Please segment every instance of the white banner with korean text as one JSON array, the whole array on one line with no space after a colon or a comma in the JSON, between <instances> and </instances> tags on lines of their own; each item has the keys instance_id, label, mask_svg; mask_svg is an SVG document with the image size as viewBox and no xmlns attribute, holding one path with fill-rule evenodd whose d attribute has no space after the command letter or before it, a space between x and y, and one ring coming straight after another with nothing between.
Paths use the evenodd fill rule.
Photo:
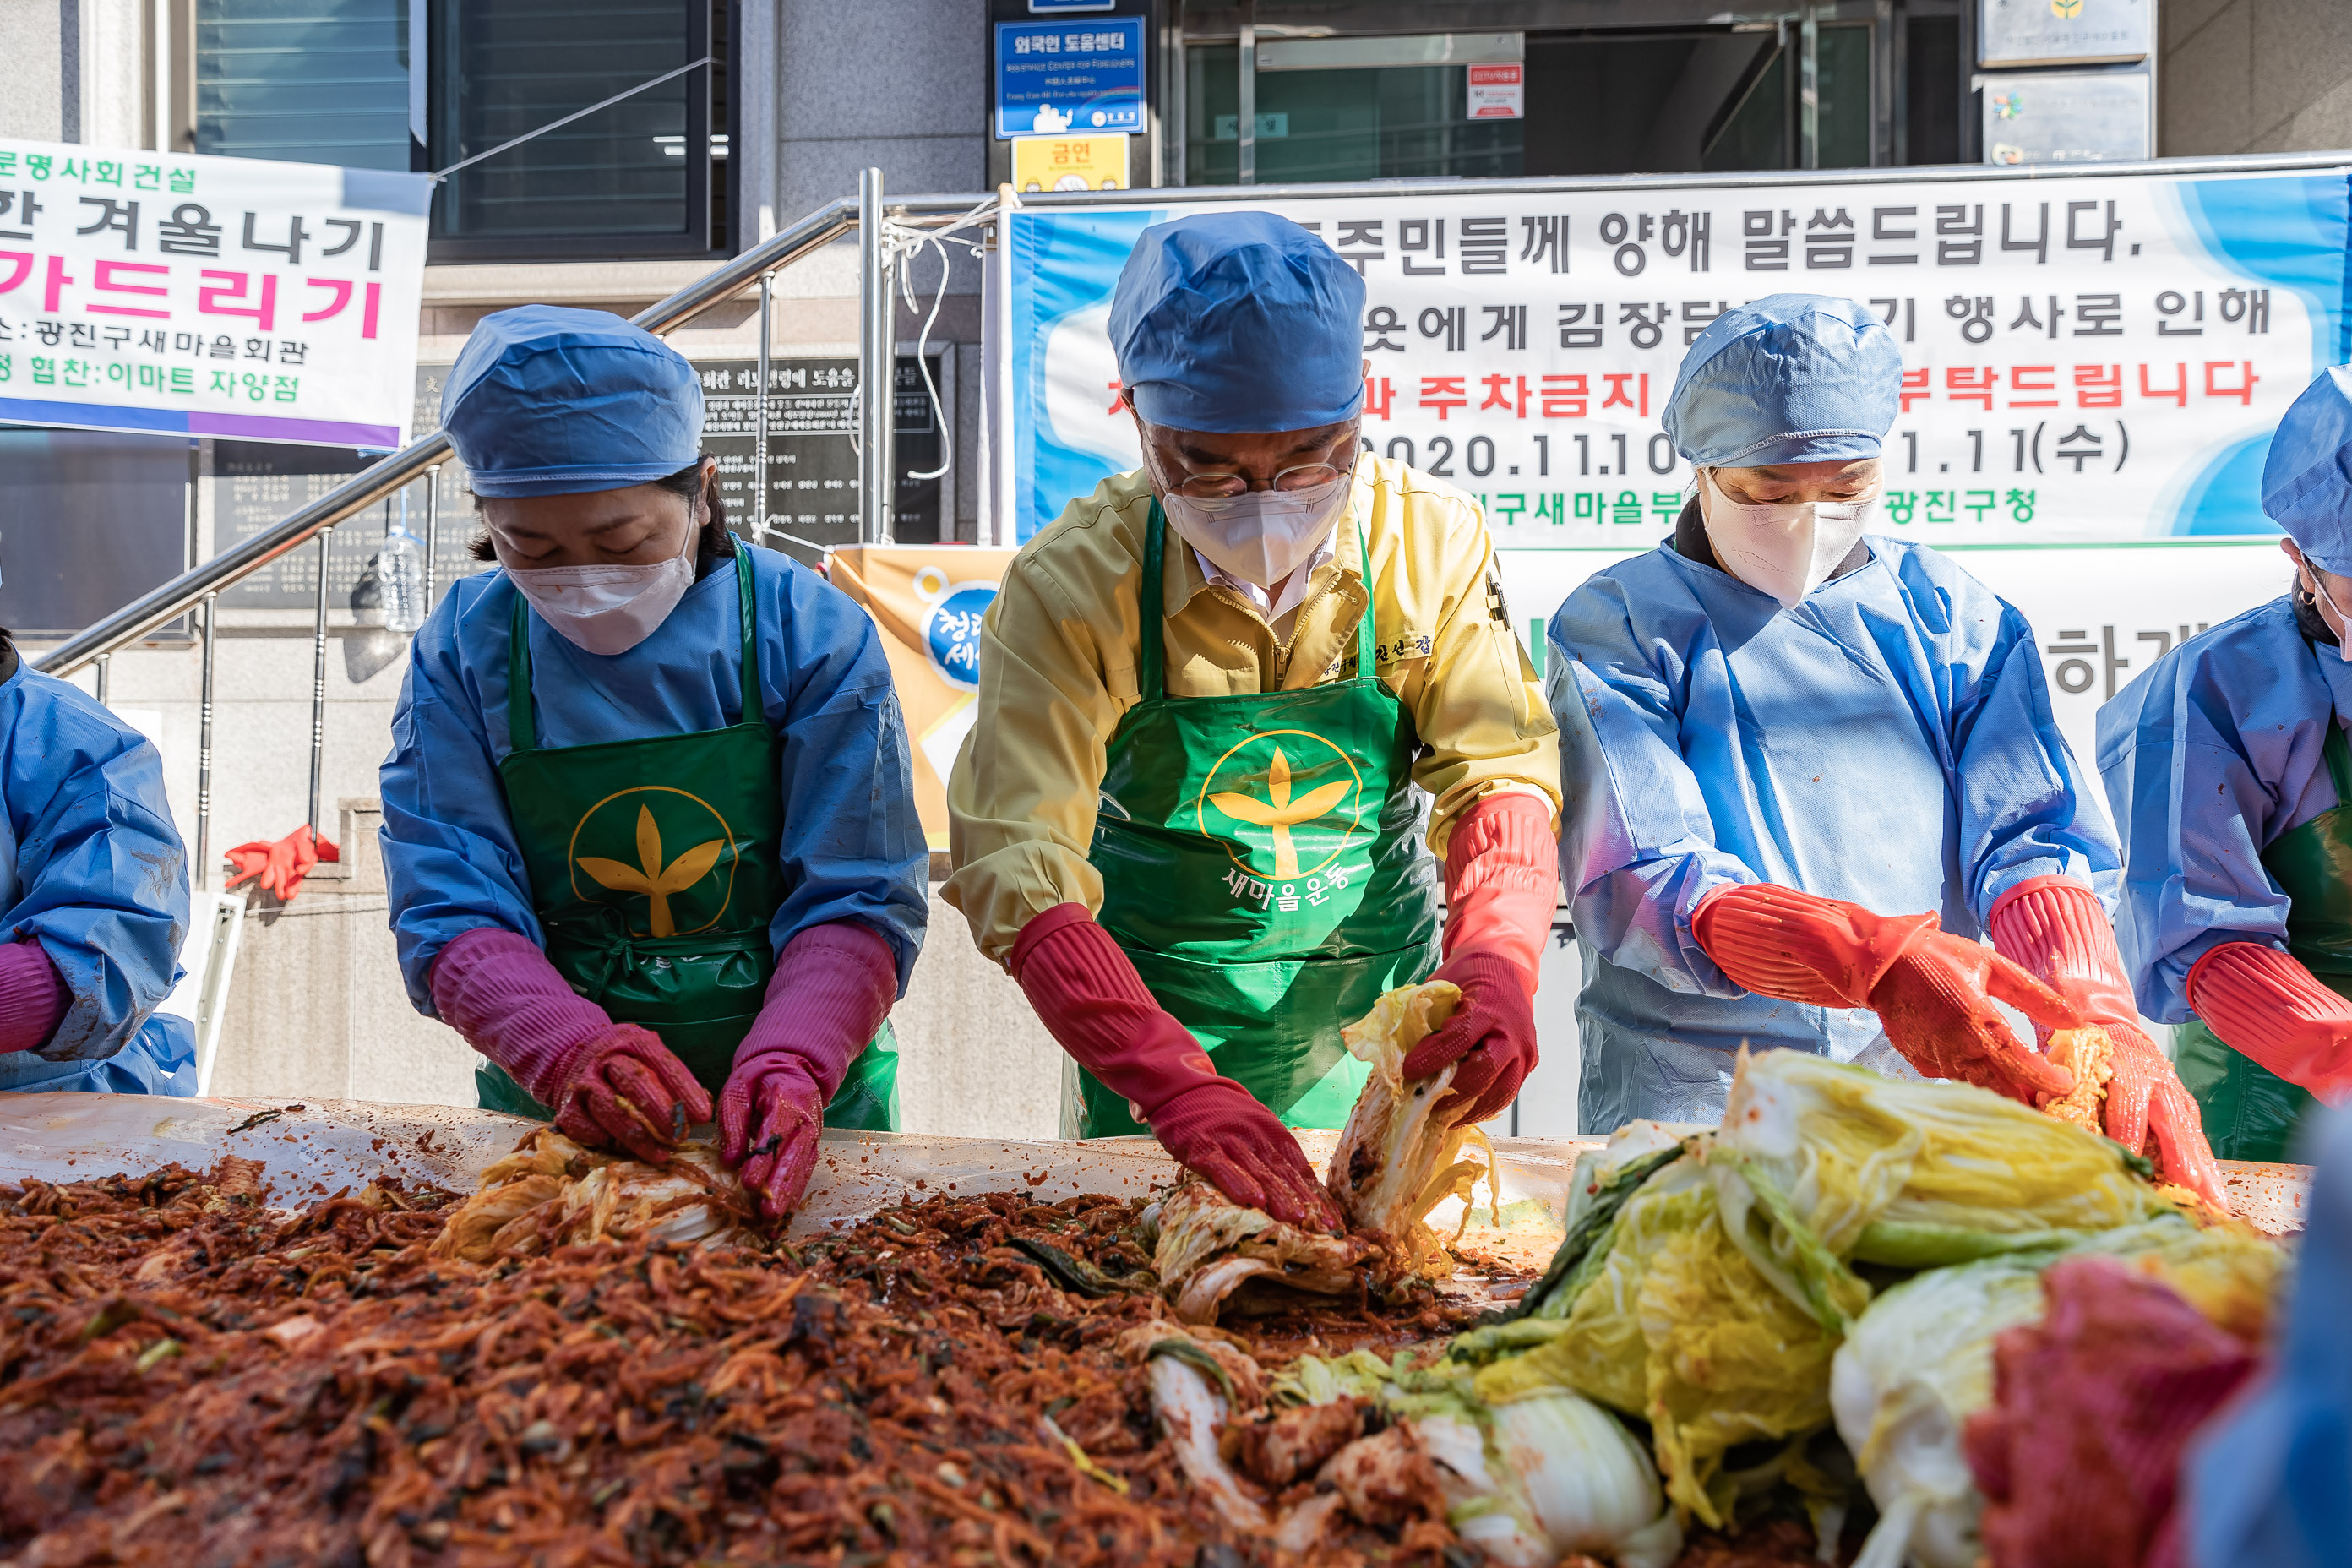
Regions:
<instances>
[{"instance_id":1,"label":"white banner with korean text","mask_svg":"<svg viewBox=\"0 0 2352 1568\"><path fill-rule=\"evenodd\" d=\"M432 183L429 176L302 163L95 148L0 139L0 420L38 425L391 448L408 437Z\"/></svg>"},{"instance_id":2,"label":"white banner with korean text","mask_svg":"<svg viewBox=\"0 0 2352 1568\"><path fill-rule=\"evenodd\" d=\"M1887 441L1882 531L1941 545L2097 543L2271 532L2257 495L2271 428L2315 374L2346 359L2347 168L2192 175L1977 176L1927 181L1561 190L1369 195L1358 190L1254 205L1313 227L1367 279L1365 442L1477 495L1501 547L1591 549L1650 543L1669 529L1691 476L1659 424L1685 349L1726 308L1779 291L1832 293L1864 301L1891 326L1905 353L1900 416ZM1016 536L1025 539L1101 479L1139 460L1104 325L1118 269L1142 227L1213 204L1020 210L1011 219L1012 485Z\"/></svg>"}]
</instances>

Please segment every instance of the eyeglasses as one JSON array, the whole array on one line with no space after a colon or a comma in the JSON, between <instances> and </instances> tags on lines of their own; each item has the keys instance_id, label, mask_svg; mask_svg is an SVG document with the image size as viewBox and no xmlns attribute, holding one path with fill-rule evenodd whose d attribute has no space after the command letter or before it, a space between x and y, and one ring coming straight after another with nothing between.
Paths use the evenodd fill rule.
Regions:
<instances>
[{"instance_id":1,"label":"eyeglasses","mask_svg":"<svg viewBox=\"0 0 2352 1568\"><path fill-rule=\"evenodd\" d=\"M1235 498L1252 489L1248 479L1238 474L1191 474L1174 485L1166 487L1166 493L1195 500L1220 500ZM1309 490L1346 478L1352 470L1326 463L1294 467L1277 472L1270 488L1276 491L1287 492Z\"/></svg>"}]
</instances>

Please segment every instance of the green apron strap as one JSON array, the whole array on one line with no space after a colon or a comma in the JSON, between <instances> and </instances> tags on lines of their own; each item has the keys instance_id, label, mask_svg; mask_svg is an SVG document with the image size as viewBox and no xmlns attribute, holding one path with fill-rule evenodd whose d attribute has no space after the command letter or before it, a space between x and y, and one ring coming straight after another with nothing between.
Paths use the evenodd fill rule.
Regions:
<instances>
[{"instance_id":1,"label":"green apron strap","mask_svg":"<svg viewBox=\"0 0 2352 1568\"><path fill-rule=\"evenodd\" d=\"M1141 701L1155 701L1164 698L1164 630L1162 606L1164 516L1157 496L1151 501L1148 522L1142 580L1139 586L1139 685Z\"/></svg>"},{"instance_id":2,"label":"green apron strap","mask_svg":"<svg viewBox=\"0 0 2352 1568\"><path fill-rule=\"evenodd\" d=\"M515 592L511 623L507 714L510 752L522 752L536 750L535 722L531 700L531 672L528 637L529 605L519 587Z\"/></svg>"},{"instance_id":3,"label":"green apron strap","mask_svg":"<svg viewBox=\"0 0 2352 1568\"><path fill-rule=\"evenodd\" d=\"M1368 544L1360 530L1359 534L1359 561L1360 577L1366 595L1366 605L1360 622L1358 678L1363 679L1376 679L1377 647L1373 586L1370 571Z\"/></svg>"},{"instance_id":4,"label":"green apron strap","mask_svg":"<svg viewBox=\"0 0 2352 1568\"><path fill-rule=\"evenodd\" d=\"M740 624L740 657L742 689L742 703L739 723L764 722L757 659L755 597L751 568L747 549L740 540L733 540L734 558L739 578Z\"/></svg>"},{"instance_id":5,"label":"green apron strap","mask_svg":"<svg viewBox=\"0 0 2352 1568\"><path fill-rule=\"evenodd\" d=\"M2352 745L2348 745L2344 729L2331 711L2323 749L2323 758L2330 776L2338 805L2352 804Z\"/></svg>"}]
</instances>

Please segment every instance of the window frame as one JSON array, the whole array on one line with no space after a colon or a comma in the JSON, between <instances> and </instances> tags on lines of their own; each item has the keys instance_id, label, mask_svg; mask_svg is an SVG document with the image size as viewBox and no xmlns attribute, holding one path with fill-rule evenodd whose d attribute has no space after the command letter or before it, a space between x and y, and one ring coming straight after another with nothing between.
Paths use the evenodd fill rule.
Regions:
<instances>
[{"instance_id":1,"label":"window frame","mask_svg":"<svg viewBox=\"0 0 2352 1568\"><path fill-rule=\"evenodd\" d=\"M687 76L686 226L675 235L589 233L428 238L426 264L721 258L732 252L712 246L712 80L718 52L714 47L712 5L688 0L687 58L712 59ZM438 142L445 104L439 60L451 0L410 0L428 6L426 77L428 157L438 165L447 154ZM436 189L434 222L437 227L444 191Z\"/></svg>"}]
</instances>

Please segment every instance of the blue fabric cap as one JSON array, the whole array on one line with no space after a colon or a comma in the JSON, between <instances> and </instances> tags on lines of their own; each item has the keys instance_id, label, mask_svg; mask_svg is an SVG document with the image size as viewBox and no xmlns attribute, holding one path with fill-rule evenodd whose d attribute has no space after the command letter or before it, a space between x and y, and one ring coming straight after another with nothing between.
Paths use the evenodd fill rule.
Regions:
<instances>
[{"instance_id":1,"label":"blue fabric cap","mask_svg":"<svg viewBox=\"0 0 2352 1568\"><path fill-rule=\"evenodd\" d=\"M2263 476L2262 497L2264 512L2288 533L2308 559L2327 572L2352 575L2352 366L2325 370L2292 405L2273 437Z\"/></svg>"},{"instance_id":2,"label":"blue fabric cap","mask_svg":"<svg viewBox=\"0 0 2352 1568\"><path fill-rule=\"evenodd\" d=\"M699 456L705 402L694 367L675 348L609 312L535 304L495 312L481 319L461 352L445 387L440 417L478 496L507 498L603 491L657 480L694 464Z\"/></svg>"},{"instance_id":3,"label":"blue fabric cap","mask_svg":"<svg viewBox=\"0 0 2352 1568\"><path fill-rule=\"evenodd\" d=\"M1125 265L1115 290L1108 326L1125 391L1143 418L1162 427L1223 433L1301 430L1339 423L1356 414L1363 395L1361 326L1366 290L1361 277L1318 236L1288 219L1255 211L1193 216L1145 228Z\"/></svg>"},{"instance_id":4,"label":"blue fabric cap","mask_svg":"<svg viewBox=\"0 0 2352 1568\"><path fill-rule=\"evenodd\" d=\"M1664 414L1663 426L1684 458L1696 467L1750 467L1876 457L1899 408L1901 358L1896 342L1874 312L1855 301L1819 295L1780 293L1726 312L1710 324L1687 352Z\"/></svg>"}]
</instances>

